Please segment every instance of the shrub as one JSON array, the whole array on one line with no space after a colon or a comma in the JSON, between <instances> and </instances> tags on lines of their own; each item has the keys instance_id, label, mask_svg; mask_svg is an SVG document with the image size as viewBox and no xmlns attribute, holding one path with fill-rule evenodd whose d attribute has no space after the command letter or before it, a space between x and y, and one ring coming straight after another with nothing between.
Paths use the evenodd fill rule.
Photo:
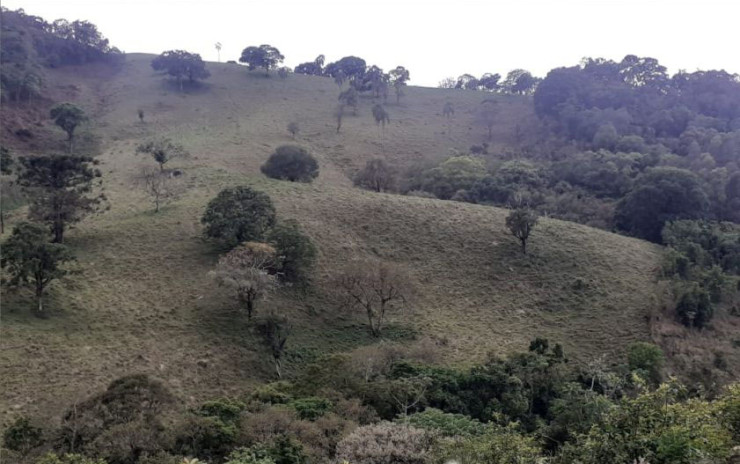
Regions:
<instances>
[{"instance_id":1,"label":"shrub","mask_svg":"<svg viewBox=\"0 0 740 464\"><path fill-rule=\"evenodd\" d=\"M270 156L265 164L261 167L261 171L267 176L275 179L284 180L306 182L310 182L318 176L319 169L317 160L312 156L303 148L292 145L285 145L277 148L275 152Z\"/></svg>"},{"instance_id":2,"label":"shrub","mask_svg":"<svg viewBox=\"0 0 740 464\"><path fill-rule=\"evenodd\" d=\"M3 444L7 449L19 452L22 455L26 455L31 450L43 444L42 429L34 426L30 422L28 418L24 417L18 417L15 422L6 428L3 434Z\"/></svg>"},{"instance_id":3,"label":"shrub","mask_svg":"<svg viewBox=\"0 0 740 464\"><path fill-rule=\"evenodd\" d=\"M449 437L462 436L478 436L484 434L486 430L486 426L477 420L465 415L459 414L446 413L434 408L428 408L422 412L416 413L408 417L408 423L413 426L418 428L440 433L441 435Z\"/></svg>"},{"instance_id":4,"label":"shrub","mask_svg":"<svg viewBox=\"0 0 740 464\"><path fill-rule=\"evenodd\" d=\"M239 419L246 406L243 402L226 398L209 401L202 404L195 412L198 415L206 417L216 417L225 422L233 422Z\"/></svg>"},{"instance_id":5,"label":"shrub","mask_svg":"<svg viewBox=\"0 0 740 464\"><path fill-rule=\"evenodd\" d=\"M392 464L400 462L407 464L425 464L429 457L433 441L431 434L427 431L406 425L387 422L360 427L337 444L337 459L342 460L355 464Z\"/></svg>"},{"instance_id":6,"label":"shrub","mask_svg":"<svg viewBox=\"0 0 740 464\"><path fill-rule=\"evenodd\" d=\"M395 183L395 174L388 164L382 158L376 158L368 161L363 169L357 173L353 180L355 185L363 188L377 192L387 191L392 189Z\"/></svg>"},{"instance_id":7,"label":"shrub","mask_svg":"<svg viewBox=\"0 0 740 464\"><path fill-rule=\"evenodd\" d=\"M442 444L436 452L438 462L442 462L452 460L466 464L482 463L491 464L535 464L540 462L539 449L535 440L531 437L520 433L515 423L505 427L497 426L491 427L489 432L484 435L446 443Z\"/></svg>"},{"instance_id":8,"label":"shrub","mask_svg":"<svg viewBox=\"0 0 740 464\"><path fill-rule=\"evenodd\" d=\"M236 187L223 190L208 204L201 221L205 226L205 235L221 242L230 248L247 241L262 241L266 233L275 224L276 218L275 208L269 196L262 192L254 190L248 187Z\"/></svg>"},{"instance_id":9,"label":"shrub","mask_svg":"<svg viewBox=\"0 0 740 464\"><path fill-rule=\"evenodd\" d=\"M235 424L226 423L218 417L208 417L190 416L175 428L175 453L211 460L219 460L227 454L233 447L237 433Z\"/></svg>"},{"instance_id":10,"label":"shrub","mask_svg":"<svg viewBox=\"0 0 740 464\"><path fill-rule=\"evenodd\" d=\"M661 379L661 371L664 361L664 355L662 350L657 346L653 344L644 342L634 342L628 348L628 364L631 371L636 371L643 374L647 379L652 381L657 384Z\"/></svg>"},{"instance_id":11,"label":"shrub","mask_svg":"<svg viewBox=\"0 0 740 464\"><path fill-rule=\"evenodd\" d=\"M691 327L702 328L706 326L713 316L713 307L711 302L709 293L697 284L692 284L681 296L676 307L676 314L680 322L687 327Z\"/></svg>"},{"instance_id":12,"label":"shrub","mask_svg":"<svg viewBox=\"0 0 740 464\"><path fill-rule=\"evenodd\" d=\"M296 410L300 419L305 420L314 421L328 412L329 412L332 407L332 402L324 398L314 397L308 397L295 400L288 405Z\"/></svg>"},{"instance_id":13,"label":"shrub","mask_svg":"<svg viewBox=\"0 0 740 464\"><path fill-rule=\"evenodd\" d=\"M308 283L315 260L316 254L316 249L309 237L301 232L299 224L294 220L280 222L268 233L267 241L274 246L277 252L277 270L282 280L294 283Z\"/></svg>"},{"instance_id":14,"label":"shrub","mask_svg":"<svg viewBox=\"0 0 740 464\"><path fill-rule=\"evenodd\" d=\"M49 453L35 463L38 464L107 464L103 459L94 459L78 454L66 454L59 456L53 453Z\"/></svg>"}]
</instances>

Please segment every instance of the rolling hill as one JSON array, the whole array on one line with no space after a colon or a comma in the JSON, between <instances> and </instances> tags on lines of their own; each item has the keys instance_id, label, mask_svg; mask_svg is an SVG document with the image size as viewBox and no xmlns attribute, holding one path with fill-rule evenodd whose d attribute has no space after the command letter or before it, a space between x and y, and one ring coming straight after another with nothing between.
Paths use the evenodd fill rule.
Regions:
<instances>
[{"instance_id":1,"label":"rolling hill","mask_svg":"<svg viewBox=\"0 0 740 464\"><path fill-rule=\"evenodd\" d=\"M53 287L49 304L52 314L44 320L28 314L29 295L22 293L3 296L0 403L4 411L51 417L127 372L148 372L164 380L186 401L236 394L273 377L269 360L259 342L247 335L246 320L206 275L218 259L218 251L202 239L200 218L207 202L226 186L248 185L270 194L281 219L295 218L319 248L315 289L306 296L287 288L257 306L258 313L272 306L289 315L295 329L289 341L287 375L297 372L305 363L327 353L348 351L376 342L367 332L362 314L345 313L328 296L330 278L340 264L354 257L374 256L405 268L416 284L414 303L408 311L394 316L385 338L410 344L434 343L447 364L468 365L493 354L524 349L536 335L561 344L574 363L603 355L611 363L623 362L625 346L634 341L652 339L651 316L660 309L662 289L657 280L661 254L657 245L572 223L543 218L532 236L529 255L523 256L504 226L506 210L478 205L364 191L352 186L351 177L370 157L382 156L399 169L447 157L452 149L464 150L484 140L484 130L474 124L473 113L482 96L476 92L409 87L399 105L388 103L391 124L382 132L372 120L370 99L361 101L357 116L347 116L338 134L333 116L338 89L331 79L296 75L281 80L231 64L208 63L212 76L200 89L180 94L149 68L150 55L132 54L115 73L104 67L68 67L49 71L55 96L76 102L93 116L83 146L98 150L110 211L85 220L67 236L83 273ZM187 194L157 213L134 180L140 169L154 162L134 152L139 142L154 135L171 137L184 145L192 155L169 166L183 171ZM304 146L320 161L320 175L311 185L268 180L258 170L276 146L290 142ZM503 117L494 129L491 153L503 152L516 141L517 126L534 116L527 97L496 96ZM63 134L38 116L36 151L46 148L39 140L62 144ZM452 102L457 112L450 122L440 114L445 101ZM290 121L298 121L302 130L294 142L285 128ZM4 131L2 138L19 151L25 149ZM145 111L145 123L138 122L137 109Z\"/></svg>"}]
</instances>

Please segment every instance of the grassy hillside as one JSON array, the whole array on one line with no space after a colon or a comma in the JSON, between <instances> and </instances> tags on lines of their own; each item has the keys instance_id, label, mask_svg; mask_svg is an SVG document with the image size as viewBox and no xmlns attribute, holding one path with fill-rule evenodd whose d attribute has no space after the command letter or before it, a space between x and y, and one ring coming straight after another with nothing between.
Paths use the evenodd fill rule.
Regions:
<instances>
[{"instance_id":1,"label":"grassy hillside","mask_svg":"<svg viewBox=\"0 0 740 464\"><path fill-rule=\"evenodd\" d=\"M218 258L218 252L201 239L200 217L207 202L226 186L249 185L267 192L277 204L279 217L297 219L319 248L315 291L305 299L287 289L256 308L278 307L294 320L294 334L289 341L287 375L324 353L346 351L377 341L368 336L362 315L342 312L327 298L328 281L337 265L353 257L376 256L407 269L417 287L412 310L393 318L386 337L411 343L436 343L445 363L471 364L491 352L501 353L524 348L537 335L563 344L568 357L577 361L604 354L617 363L629 342L650 338L649 317L657 302L658 246L571 223L544 218L532 236L529 255L521 256L515 239L504 230L505 209L364 191L353 187L350 176L372 156L384 156L400 169L426 159L441 159L453 148L462 149L484 140L485 130L473 123L473 112L481 99L480 93L410 87L400 105L388 104L391 122L383 135L372 119L369 100L362 100L357 117L347 116L338 135L333 115L338 88L330 79L292 75L286 80L248 72L239 66L209 63L212 75L202 89L181 95L152 72L147 55L131 55L121 70L100 80L93 72L71 67L52 71L56 88L95 116L89 130L102 150L100 156L110 211L88 219L70 233L68 242L77 255L83 274L53 287L49 304L54 314L44 320L28 315L29 294L3 295L2 382L0 401L3 411L50 415L103 387L112 379L131 372L149 372L163 379L186 401L237 393L273 376L264 348L246 332L246 321L206 276ZM194 156L173 162L171 167L183 170L188 189L186 196L157 213L133 181L140 168L154 162L134 153L136 144L154 134L178 139ZM318 158L322 172L313 184L296 184L265 179L258 169L277 145L293 141L284 127L293 120L302 126L297 141ZM499 96L502 118L494 131L493 154L515 142L518 124L533 116L523 97ZM452 101L457 113L450 123L440 114L445 101ZM57 134L61 145L63 132L50 127L38 129ZM144 109L146 123L138 122L137 108Z\"/></svg>"}]
</instances>

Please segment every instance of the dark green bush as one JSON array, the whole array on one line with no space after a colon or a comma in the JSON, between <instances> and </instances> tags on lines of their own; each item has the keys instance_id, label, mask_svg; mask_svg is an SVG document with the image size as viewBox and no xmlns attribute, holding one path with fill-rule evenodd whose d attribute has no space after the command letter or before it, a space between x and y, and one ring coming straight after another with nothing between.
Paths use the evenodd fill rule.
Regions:
<instances>
[{"instance_id":1,"label":"dark green bush","mask_svg":"<svg viewBox=\"0 0 740 464\"><path fill-rule=\"evenodd\" d=\"M205 235L221 242L229 247L233 247L241 243L249 241L262 241L269 229L275 224L276 218L275 208L269 196L262 192L254 190L248 187L243 186L223 190L212 200L208 204L201 221L205 226Z\"/></svg>"},{"instance_id":2,"label":"dark green bush","mask_svg":"<svg viewBox=\"0 0 740 464\"><path fill-rule=\"evenodd\" d=\"M310 182L318 176L319 170L318 162L304 148L292 145L285 145L277 148L275 152L269 157L266 163L262 165L261 170L266 176L277 179L284 180L306 182Z\"/></svg>"},{"instance_id":3,"label":"dark green bush","mask_svg":"<svg viewBox=\"0 0 740 464\"><path fill-rule=\"evenodd\" d=\"M303 234L298 223L294 220L287 220L276 224L269 232L267 236L267 241L274 246L277 252L277 270L281 279L287 282L305 284L309 282L310 274L314 264L316 255L316 249L309 237Z\"/></svg>"}]
</instances>

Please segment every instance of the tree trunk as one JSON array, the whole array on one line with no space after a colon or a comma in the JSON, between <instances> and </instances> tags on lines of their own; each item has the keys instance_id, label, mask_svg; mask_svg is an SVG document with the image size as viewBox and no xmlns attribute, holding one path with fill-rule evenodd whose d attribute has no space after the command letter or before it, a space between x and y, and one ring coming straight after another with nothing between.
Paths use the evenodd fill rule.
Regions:
<instances>
[{"instance_id":1,"label":"tree trunk","mask_svg":"<svg viewBox=\"0 0 740 464\"><path fill-rule=\"evenodd\" d=\"M157 196L155 196L155 213L158 213L159 211L160 204L159 197Z\"/></svg>"},{"instance_id":2,"label":"tree trunk","mask_svg":"<svg viewBox=\"0 0 740 464\"><path fill-rule=\"evenodd\" d=\"M37 316L39 316L43 314L43 285L38 280L36 283L36 291L35 291L37 302Z\"/></svg>"},{"instance_id":3,"label":"tree trunk","mask_svg":"<svg viewBox=\"0 0 740 464\"><path fill-rule=\"evenodd\" d=\"M4 234L4 210L2 205L2 201L0 198L0 234Z\"/></svg>"},{"instance_id":4,"label":"tree trunk","mask_svg":"<svg viewBox=\"0 0 740 464\"><path fill-rule=\"evenodd\" d=\"M58 220L53 223L52 230L54 237L53 242L56 243L63 243L64 227L64 223Z\"/></svg>"},{"instance_id":5,"label":"tree trunk","mask_svg":"<svg viewBox=\"0 0 740 464\"><path fill-rule=\"evenodd\" d=\"M250 319L251 320L254 307L254 303L253 298L248 296L246 300L247 310L248 319Z\"/></svg>"},{"instance_id":6,"label":"tree trunk","mask_svg":"<svg viewBox=\"0 0 740 464\"><path fill-rule=\"evenodd\" d=\"M274 358L274 362L276 371L276 373L279 380L281 377L281 362L279 358Z\"/></svg>"},{"instance_id":7,"label":"tree trunk","mask_svg":"<svg viewBox=\"0 0 740 464\"><path fill-rule=\"evenodd\" d=\"M522 252L525 256L526 254L526 239L520 239L521 243Z\"/></svg>"}]
</instances>

